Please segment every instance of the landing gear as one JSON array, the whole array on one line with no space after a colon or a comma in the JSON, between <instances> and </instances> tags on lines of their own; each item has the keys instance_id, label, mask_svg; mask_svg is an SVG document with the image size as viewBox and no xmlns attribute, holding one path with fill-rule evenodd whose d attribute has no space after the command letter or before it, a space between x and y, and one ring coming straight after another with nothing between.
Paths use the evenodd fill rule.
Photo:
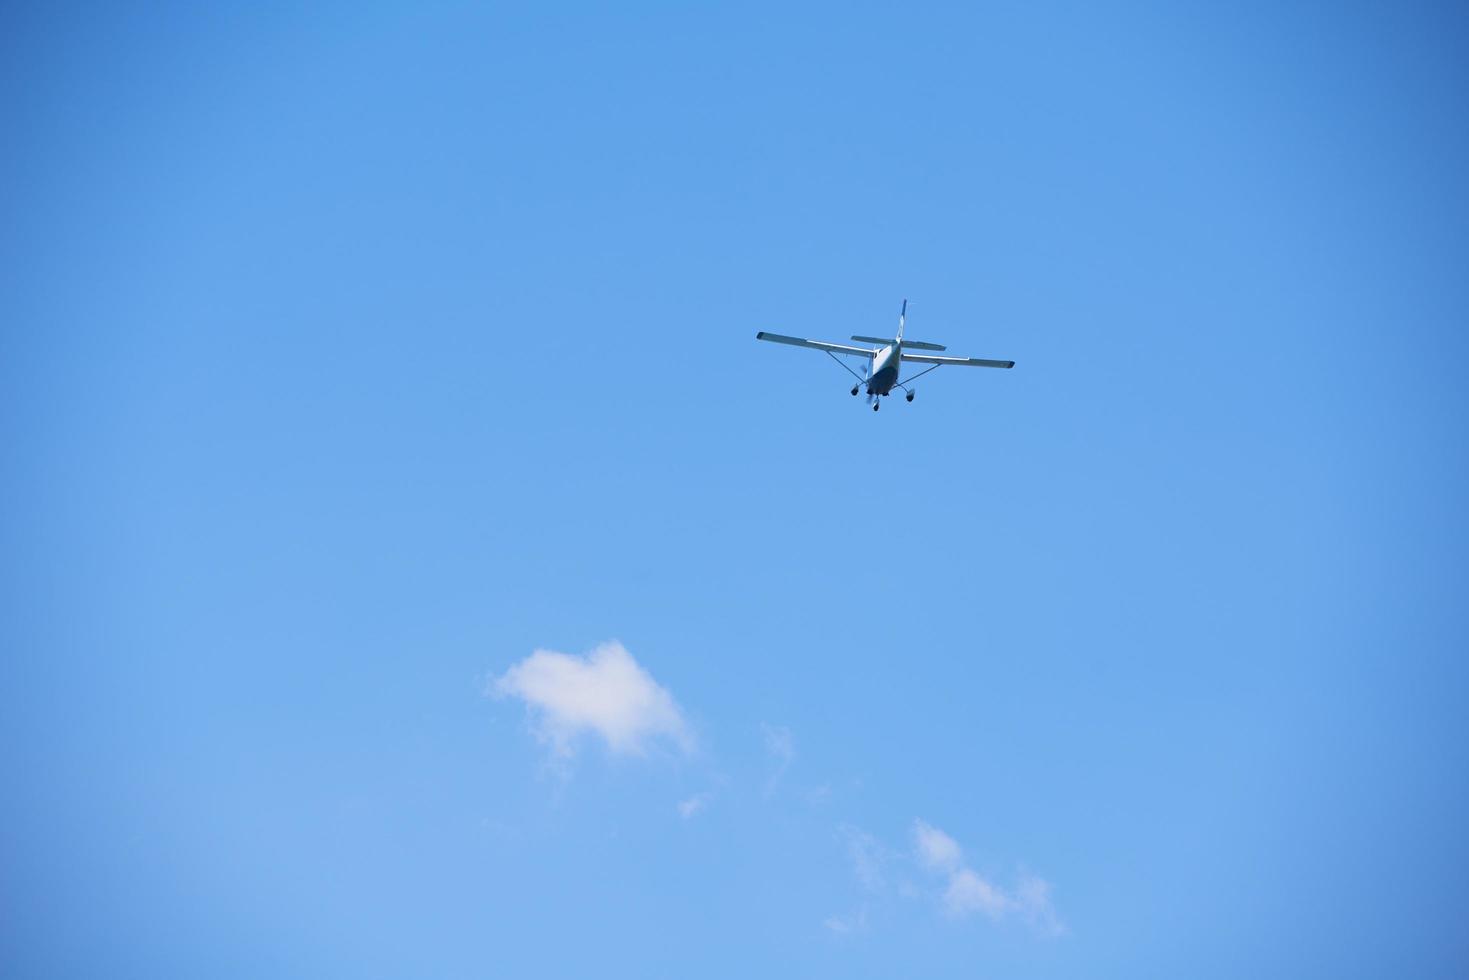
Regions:
<instances>
[{"instance_id":1,"label":"landing gear","mask_svg":"<svg viewBox=\"0 0 1469 980\"><path fill-rule=\"evenodd\" d=\"M878 411L880 407L880 400L874 400L872 408L874 412Z\"/></svg>"},{"instance_id":2,"label":"landing gear","mask_svg":"<svg viewBox=\"0 0 1469 980\"><path fill-rule=\"evenodd\" d=\"M857 396L859 390L859 386L854 386L849 393L853 396Z\"/></svg>"},{"instance_id":3,"label":"landing gear","mask_svg":"<svg viewBox=\"0 0 1469 980\"><path fill-rule=\"evenodd\" d=\"M906 402L913 403L915 393L913 391L909 391L906 395Z\"/></svg>"}]
</instances>

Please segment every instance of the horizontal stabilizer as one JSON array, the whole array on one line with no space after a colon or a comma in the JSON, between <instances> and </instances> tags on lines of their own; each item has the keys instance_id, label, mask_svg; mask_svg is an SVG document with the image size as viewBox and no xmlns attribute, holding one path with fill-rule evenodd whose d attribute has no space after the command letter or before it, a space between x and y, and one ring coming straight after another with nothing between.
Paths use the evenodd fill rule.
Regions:
<instances>
[{"instance_id":1,"label":"horizontal stabilizer","mask_svg":"<svg viewBox=\"0 0 1469 980\"><path fill-rule=\"evenodd\" d=\"M946 350L945 346L923 342L904 340L902 342L905 348L938 351ZM896 344L897 339L886 339L862 336L852 336L852 340L870 343L874 343L886 346Z\"/></svg>"}]
</instances>

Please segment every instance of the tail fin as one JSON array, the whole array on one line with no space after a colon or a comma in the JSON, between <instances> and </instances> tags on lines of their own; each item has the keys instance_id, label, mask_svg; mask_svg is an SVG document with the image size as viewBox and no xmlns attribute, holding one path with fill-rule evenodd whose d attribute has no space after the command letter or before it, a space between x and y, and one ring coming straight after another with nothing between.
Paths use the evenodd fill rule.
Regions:
<instances>
[{"instance_id":1,"label":"tail fin","mask_svg":"<svg viewBox=\"0 0 1469 980\"><path fill-rule=\"evenodd\" d=\"M900 317L899 326L897 334L897 341L901 343L903 336L905 323L907 299L902 300L902 307L900 313Z\"/></svg>"}]
</instances>

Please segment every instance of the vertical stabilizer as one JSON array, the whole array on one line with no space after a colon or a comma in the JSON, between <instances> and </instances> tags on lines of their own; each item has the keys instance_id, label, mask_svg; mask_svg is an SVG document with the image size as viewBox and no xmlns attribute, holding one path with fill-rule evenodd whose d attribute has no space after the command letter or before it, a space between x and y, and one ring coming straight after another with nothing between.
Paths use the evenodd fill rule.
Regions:
<instances>
[{"instance_id":1,"label":"vertical stabilizer","mask_svg":"<svg viewBox=\"0 0 1469 980\"><path fill-rule=\"evenodd\" d=\"M907 301L906 298L902 301L902 307L900 313L900 317L899 326L897 334L897 340L900 344L903 338L906 314L906 309Z\"/></svg>"}]
</instances>

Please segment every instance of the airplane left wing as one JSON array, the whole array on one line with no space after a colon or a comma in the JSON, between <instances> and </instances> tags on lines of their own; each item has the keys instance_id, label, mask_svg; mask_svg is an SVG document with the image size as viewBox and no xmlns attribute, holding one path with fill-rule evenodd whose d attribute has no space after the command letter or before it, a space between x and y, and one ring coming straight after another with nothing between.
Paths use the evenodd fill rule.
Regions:
<instances>
[{"instance_id":1,"label":"airplane left wing","mask_svg":"<svg viewBox=\"0 0 1469 980\"><path fill-rule=\"evenodd\" d=\"M756 339L766 341L816 349L841 354L851 354L870 358L878 352L872 349L829 343L798 338L766 332L757 332Z\"/></svg>"},{"instance_id":2,"label":"airplane left wing","mask_svg":"<svg viewBox=\"0 0 1469 980\"><path fill-rule=\"evenodd\" d=\"M949 366L974 366L1006 369L1013 368L1015 361L972 358L963 358L916 354L910 354L905 350L902 354L902 361Z\"/></svg>"}]
</instances>

